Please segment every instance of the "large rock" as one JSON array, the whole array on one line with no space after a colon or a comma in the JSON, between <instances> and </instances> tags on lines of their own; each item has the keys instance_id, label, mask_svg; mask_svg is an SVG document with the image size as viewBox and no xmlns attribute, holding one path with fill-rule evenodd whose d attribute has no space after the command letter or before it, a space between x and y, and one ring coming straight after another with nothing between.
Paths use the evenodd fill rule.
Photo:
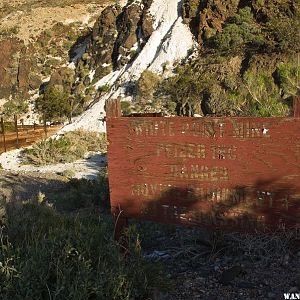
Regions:
<instances>
[{"instance_id":1,"label":"large rock","mask_svg":"<svg viewBox=\"0 0 300 300\"><path fill-rule=\"evenodd\" d=\"M194 0L185 0L183 6L183 18L185 23L189 24L190 28L199 44L218 33L222 31L223 26L226 20L236 12L240 1L236 0L210 0L206 1Z\"/></svg>"},{"instance_id":2,"label":"large rock","mask_svg":"<svg viewBox=\"0 0 300 300\"><path fill-rule=\"evenodd\" d=\"M87 46L85 53L78 62L76 71L78 76L82 82L88 82L89 70L95 70L94 78L98 80L112 71L117 69L130 62L145 44L153 32L153 25L152 17L149 15L148 10L153 0L145 0L140 3L134 2L126 6L122 9L117 5L113 5L106 8L95 23L90 41Z\"/></svg>"},{"instance_id":3,"label":"large rock","mask_svg":"<svg viewBox=\"0 0 300 300\"><path fill-rule=\"evenodd\" d=\"M90 67L95 69L102 66L104 64L112 64L112 54L114 49L114 45L117 37L117 16L120 14L121 10L119 7L113 6L108 6L102 13L96 22L94 26L92 35L92 39L90 43L87 48L86 52L91 59L90 63Z\"/></svg>"},{"instance_id":4,"label":"large rock","mask_svg":"<svg viewBox=\"0 0 300 300\"><path fill-rule=\"evenodd\" d=\"M115 45L115 49L113 57L114 68L118 68L126 64L133 59L135 55L143 46L147 41L151 35L153 31L153 25L151 16L147 13L152 1L144 1L144 3L134 3L130 5L125 7L123 11L118 18L118 36Z\"/></svg>"},{"instance_id":5,"label":"large rock","mask_svg":"<svg viewBox=\"0 0 300 300\"><path fill-rule=\"evenodd\" d=\"M1 98L8 98L15 95L22 95L26 98L28 96L28 92L32 87L37 88L40 82L34 75L35 73L36 65L33 53L33 49L31 45L25 46L23 42L15 38L9 38L0 41L0 90Z\"/></svg>"}]
</instances>

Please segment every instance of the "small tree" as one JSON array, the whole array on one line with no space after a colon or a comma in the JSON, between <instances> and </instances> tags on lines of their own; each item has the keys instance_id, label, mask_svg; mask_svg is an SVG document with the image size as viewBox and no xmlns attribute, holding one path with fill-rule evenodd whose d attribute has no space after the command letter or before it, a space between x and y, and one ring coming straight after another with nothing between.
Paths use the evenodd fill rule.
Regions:
<instances>
[{"instance_id":1,"label":"small tree","mask_svg":"<svg viewBox=\"0 0 300 300\"><path fill-rule=\"evenodd\" d=\"M152 72L149 70L145 70L141 75L137 83L137 91L138 97L140 102L143 103L150 101L153 99L153 95L157 88L160 81L160 77L156 74Z\"/></svg>"},{"instance_id":2,"label":"small tree","mask_svg":"<svg viewBox=\"0 0 300 300\"><path fill-rule=\"evenodd\" d=\"M5 116L10 117L14 115L23 114L27 112L28 110L28 103L24 100L20 98L17 97L6 102L3 106L3 107L2 111Z\"/></svg>"},{"instance_id":3,"label":"small tree","mask_svg":"<svg viewBox=\"0 0 300 300\"><path fill-rule=\"evenodd\" d=\"M46 89L44 94L39 97L36 101L36 108L38 112L42 114L46 120L50 121L54 119L59 118L69 117L71 109L71 105L69 101L69 94L64 91L63 86L58 85L54 85L47 88Z\"/></svg>"},{"instance_id":4,"label":"small tree","mask_svg":"<svg viewBox=\"0 0 300 300\"><path fill-rule=\"evenodd\" d=\"M176 111L177 115L188 116L193 116L195 113L200 114L202 113L201 107L202 95L201 95L203 91L207 85L206 78L201 78L191 70L187 68L179 69L179 73L175 76L168 79L161 85L162 93L169 96L171 101L176 104Z\"/></svg>"}]
</instances>

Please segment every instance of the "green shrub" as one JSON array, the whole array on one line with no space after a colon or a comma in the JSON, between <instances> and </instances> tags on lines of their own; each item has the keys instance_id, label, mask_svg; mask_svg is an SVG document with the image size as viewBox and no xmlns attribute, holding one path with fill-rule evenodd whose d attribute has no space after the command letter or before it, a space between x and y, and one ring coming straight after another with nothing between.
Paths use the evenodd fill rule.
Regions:
<instances>
[{"instance_id":1,"label":"green shrub","mask_svg":"<svg viewBox=\"0 0 300 300\"><path fill-rule=\"evenodd\" d=\"M71 162L84 157L87 153L91 151L100 152L105 152L107 147L106 136L107 135L93 132L89 132L78 130L79 131L69 132L64 135L64 136L57 139L52 139L44 140L33 145L32 148L24 150L28 162L37 165L42 165L46 164Z\"/></svg>"},{"instance_id":2,"label":"green shrub","mask_svg":"<svg viewBox=\"0 0 300 300\"><path fill-rule=\"evenodd\" d=\"M8 117L12 117L14 115L23 114L27 112L28 110L28 104L25 99L20 99L22 98L18 97L7 101L3 106L3 107L2 111L4 115Z\"/></svg>"},{"instance_id":3,"label":"green shrub","mask_svg":"<svg viewBox=\"0 0 300 300\"><path fill-rule=\"evenodd\" d=\"M294 14L286 14L281 12L274 17L270 19L267 24L267 28L271 37L275 41L274 50L279 51L284 53L287 52L298 52L300 49L300 30L299 32L300 24L300 10L299 6L295 6L295 10Z\"/></svg>"},{"instance_id":4,"label":"green shrub","mask_svg":"<svg viewBox=\"0 0 300 300\"><path fill-rule=\"evenodd\" d=\"M70 95L65 92L63 86L59 85L53 85L46 88L45 93L39 97L36 101L35 105L38 112L42 115L49 121L55 120L55 118L60 118L64 117L69 116L71 109L69 101L68 102Z\"/></svg>"},{"instance_id":5,"label":"green shrub","mask_svg":"<svg viewBox=\"0 0 300 300\"><path fill-rule=\"evenodd\" d=\"M70 169L67 169L63 171L63 176L70 179L74 177L75 177L75 171Z\"/></svg>"},{"instance_id":6,"label":"green shrub","mask_svg":"<svg viewBox=\"0 0 300 300\"><path fill-rule=\"evenodd\" d=\"M143 71L137 83L137 92L139 100L139 102L145 102L150 101L153 99L153 95L160 81L160 77L156 74L148 70L144 70L146 71Z\"/></svg>"},{"instance_id":7,"label":"green shrub","mask_svg":"<svg viewBox=\"0 0 300 300\"><path fill-rule=\"evenodd\" d=\"M131 114L132 111L131 106L131 102L127 101L121 101L121 108L122 114L126 116L127 115Z\"/></svg>"},{"instance_id":8,"label":"green shrub","mask_svg":"<svg viewBox=\"0 0 300 300\"><path fill-rule=\"evenodd\" d=\"M264 38L262 34L260 26L256 22L251 11L251 7L246 7L239 10L239 12L231 19L229 21L225 26L222 32L213 37L213 44L218 50L223 51L239 52L241 48L247 46L251 48L255 48L259 47L264 44Z\"/></svg>"},{"instance_id":9,"label":"green shrub","mask_svg":"<svg viewBox=\"0 0 300 300\"><path fill-rule=\"evenodd\" d=\"M98 92L101 94L107 93L110 89L110 86L108 84L104 84L106 85L101 86L98 88Z\"/></svg>"},{"instance_id":10,"label":"green shrub","mask_svg":"<svg viewBox=\"0 0 300 300\"><path fill-rule=\"evenodd\" d=\"M139 245L139 239L134 228L130 228L125 232L125 236L131 256L126 260L120 254L118 244L112 240L113 227L111 220L92 213L85 216L77 215L59 215L50 207L29 202L19 204L7 204L6 209L7 213L5 227L5 233L1 229L0 236L0 292L2 300L21 299L30 299L34 300L45 299L83 299L127 299L145 299L151 296L151 289L159 284L159 280L163 280L160 271L155 265L151 266L143 261Z\"/></svg>"},{"instance_id":11,"label":"green shrub","mask_svg":"<svg viewBox=\"0 0 300 300\"><path fill-rule=\"evenodd\" d=\"M20 27L16 25L15 26L9 27L0 28L0 38L1 36L6 37L18 34L18 33L20 29Z\"/></svg>"},{"instance_id":12,"label":"green shrub","mask_svg":"<svg viewBox=\"0 0 300 300\"><path fill-rule=\"evenodd\" d=\"M247 106L246 114L249 115L265 117L280 116L284 116L289 114L289 110L287 105L283 103L280 94L279 88L275 84L272 76L263 72L256 74L252 73L249 71L244 74L244 84L246 89L245 96Z\"/></svg>"},{"instance_id":13,"label":"green shrub","mask_svg":"<svg viewBox=\"0 0 300 300\"><path fill-rule=\"evenodd\" d=\"M281 89L283 90L285 98L286 97L300 95L300 67L299 56L298 58L298 62L285 64L283 63L279 64L277 68L277 74L279 78L280 84Z\"/></svg>"},{"instance_id":14,"label":"green shrub","mask_svg":"<svg viewBox=\"0 0 300 300\"><path fill-rule=\"evenodd\" d=\"M186 116L192 116L196 113L198 114L202 114L201 106L202 98L202 94L205 89L208 85L208 82L206 76L200 76L202 75L189 66L178 68L178 73L177 75L166 80L160 86L162 94L169 96L169 98L165 104L165 108L170 111L171 114L174 114Z\"/></svg>"}]
</instances>

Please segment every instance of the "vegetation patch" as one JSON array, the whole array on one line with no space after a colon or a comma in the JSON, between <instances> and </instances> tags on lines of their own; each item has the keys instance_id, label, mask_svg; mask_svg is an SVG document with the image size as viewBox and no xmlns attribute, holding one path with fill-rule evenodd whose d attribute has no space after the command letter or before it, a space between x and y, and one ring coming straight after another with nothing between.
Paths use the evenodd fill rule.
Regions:
<instances>
[{"instance_id":1,"label":"vegetation patch","mask_svg":"<svg viewBox=\"0 0 300 300\"><path fill-rule=\"evenodd\" d=\"M46 202L43 196L39 196L37 200L18 203L9 203L2 206L6 213L0 232L0 292L2 300L15 299L126 299L145 299L150 297L154 288L159 286L159 281L164 282L161 271L154 263L148 264L142 259L140 244L135 228L131 227L126 231L124 237L131 255L125 259L120 253L119 245L112 239L113 229L111 218L105 216L99 217L99 213L77 214L58 214L51 205Z\"/></svg>"},{"instance_id":2,"label":"vegetation patch","mask_svg":"<svg viewBox=\"0 0 300 300\"><path fill-rule=\"evenodd\" d=\"M79 159L84 158L88 152L106 152L107 144L106 135L102 133L88 132L87 131L77 130L79 131L69 132L60 138L44 140L33 145L32 148L24 150L26 156L26 160L30 163L37 165L43 165L57 163L65 163L72 162Z\"/></svg>"},{"instance_id":3,"label":"vegetation patch","mask_svg":"<svg viewBox=\"0 0 300 300\"><path fill-rule=\"evenodd\" d=\"M0 29L0 38L9 37L15 35L19 32L19 26L15 25L16 26L9 27L5 27Z\"/></svg>"},{"instance_id":4,"label":"vegetation patch","mask_svg":"<svg viewBox=\"0 0 300 300\"><path fill-rule=\"evenodd\" d=\"M163 101L164 110L172 112L172 107L177 115L193 116L194 114L224 116L248 116L267 117L288 116L290 113L288 97L299 95L300 80L299 55L293 55L285 58L285 62L280 61L276 62L276 56L265 58L257 55L253 56L253 60L249 60L249 64L241 75L241 71L244 67L244 62L242 56L224 55L216 55L207 54L201 58L197 58L187 65L177 66L176 75L161 82L157 99L154 101ZM266 65L264 69L257 65L257 60Z\"/></svg>"}]
</instances>

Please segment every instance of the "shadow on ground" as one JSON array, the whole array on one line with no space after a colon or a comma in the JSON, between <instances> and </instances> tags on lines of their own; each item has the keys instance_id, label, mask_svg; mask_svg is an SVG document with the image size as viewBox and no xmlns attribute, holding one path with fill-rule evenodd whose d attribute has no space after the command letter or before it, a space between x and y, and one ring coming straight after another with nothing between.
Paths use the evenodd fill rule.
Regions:
<instances>
[{"instance_id":1,"label":"shadow on ground","mask_svg":"<svg viewBox=\"0 0 300 300\"><path fill-rule=\"evenodd\" d=\"M106 167L102 167L98 172L98 176L97 180L79 179L69 179L63 176L52 174L42 174L32 173L22 174L6 172L2 172L0 176L0 200L7 202L19 202L36 199L42 195L48 203L52 204L58 211L73 211L84 208L99 207L105 209L109 209L109 202L108 183ZM95 163L91 159L91 164Z\"/></svg>"}]
</instances>

